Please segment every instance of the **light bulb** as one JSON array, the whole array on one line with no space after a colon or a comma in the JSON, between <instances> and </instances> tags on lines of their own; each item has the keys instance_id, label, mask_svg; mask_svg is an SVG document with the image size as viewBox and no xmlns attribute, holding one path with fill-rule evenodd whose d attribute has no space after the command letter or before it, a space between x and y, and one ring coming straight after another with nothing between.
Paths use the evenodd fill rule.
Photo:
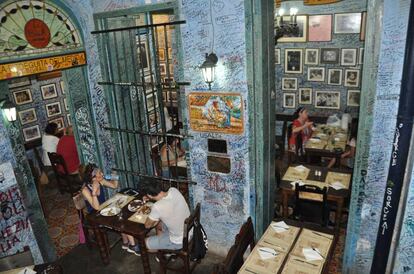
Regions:
<instances>
[{"instance_id":1,"label":"light bulb","mask_svg":"<svg viewBox=\"0 0 414 274\"><path fill-rule=\"evenodd\" d=\"M290 16L295 16L298 12L298 8L290 8Z\"/></svg>"},{"instance_id":2,"label":"light bulb","mask_svg":"<svg viewBox=\"0 0 414 274\"><path fill-rule=\"evenodd\" d=\"M282 8L280 9L279 10L278 15L281 16L283 16L285 14L285 10Z\"/></svg>"}]
</instances>

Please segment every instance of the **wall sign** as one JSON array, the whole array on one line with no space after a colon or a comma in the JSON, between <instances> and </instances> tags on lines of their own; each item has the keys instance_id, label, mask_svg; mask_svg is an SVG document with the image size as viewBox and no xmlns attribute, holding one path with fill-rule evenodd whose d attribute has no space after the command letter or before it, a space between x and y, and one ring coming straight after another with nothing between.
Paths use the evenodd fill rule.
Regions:
<instances>
[{"instance_id":1,"label":"wall sign","mask_svg":"<svg viewBox=\"0 0 414 274\"><path fill-rule=\"evenodd\" d=\"M86 64L86 57L85 52L81 52L77 53L58 56L38 59L6 64L0 64L0 80L10 79L11 78L31 75L50 71L66 69L72 67L80 66Z\"/></svg>"},{"instance_id":2,"label":"wall sign","mask_svg":"<svg viewBox=\"0 0 414 274\"><path fill-rule=\"evenodd\" d=\"M317 5L330 4L340 2L344 0L304 0L304 5ZM292 0L275 0L276 6L278 8L280 7L282 2L290 1L294 1Z\"/></svg>"}]
</instances>

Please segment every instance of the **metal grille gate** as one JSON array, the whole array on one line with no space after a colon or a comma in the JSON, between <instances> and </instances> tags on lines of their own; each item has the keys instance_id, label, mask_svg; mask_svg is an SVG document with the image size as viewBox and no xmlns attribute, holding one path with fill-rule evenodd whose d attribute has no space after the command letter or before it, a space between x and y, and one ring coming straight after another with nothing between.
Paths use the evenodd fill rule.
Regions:
<instances>
[{"instance_id":1,"label":"metal grille gate","mask_svg":"<svg viewBox=\"0 0 414 274\"><path fill-rule=\"evenodd\" d=\"M159 179L165 183L181 188L188 189L188 183L192 183L185 177L178 176L173 168L177 168L177 162L170 159L171 153L176 156L179 152L176 146L173 152L166 152L167 163L173 163L168 175L161 176L160 169L161 152L164 146L170 149L166 142L177 137L181 143L190 136L167 132L167 126L164 107L180 107L177 98L181 84L172 80L174 67L171 60L172 47L168 32L176 26L185 23L185 21L177 21L162 23L152 23L152 17L149 13L145 15L149 24L136 26L136 18L114 18L120 20L114 28L110 19L101 19L96 23L99 30L92 32L97 38L101 61L102 81L98 83L104 87L110 119L110 126L105 129L110 131L115 145L115 164L113 170L118 172L125 187L136 187L140 177L151 177ZM178 128L178 112L174 112L171 121L173 127ZM165 51L161 53L159 45L164 44ZM160 63L161 58L167 62ZM118 27L120 22L123 27ZM172 96L174 91L176 97Z\"/></svg>"}]
</instances>

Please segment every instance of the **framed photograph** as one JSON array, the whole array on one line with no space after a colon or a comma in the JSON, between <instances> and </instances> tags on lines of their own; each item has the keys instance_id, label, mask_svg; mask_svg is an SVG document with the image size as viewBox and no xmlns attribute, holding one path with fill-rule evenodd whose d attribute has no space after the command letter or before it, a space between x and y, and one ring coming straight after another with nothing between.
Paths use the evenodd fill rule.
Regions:
<instances>
[{"instance_id":1,"label":"framed photograph","mask_svg":"<svg viewBox=\"0 0 414 274\"><path fill-rule=\"evenodd\" d=\"M299 91L299 104L312 104L312 88L300 88Z\"/></svg>"},{"instance_id":2,"label":"framed photograph","mask_svg":"<svg viewBox=\"0 0 414 274\"><path fill-rule=\"evenodd\" d=\"M305 49L305 64L308 65L318 65L319 61L319 50L317 49Z\"/></svg>"},{"instance_id":3,"label":"framed photograph","mask_svg":"<svg viewBox=\"0 0 414 274\"><path fill-rule=\"evenodd\" d=\"M344 66L355 66L357 61L357 49L342 49L341 60L341 65Z\"/></svg>"},{"instance_id":4,"label":"framed photograph","mask_svg":"<svg viewBox=\"0 0 414 274\"><path fill-rule=\"evenodd\" d=\"M68 114L66 115L67 121L68 126L71 126L72 125L71 116L72 115Z\"/></svg>"},{"instance_id":5,"label":"framed photograph","mask_svg":"<svg viewBox=\"0 0 414 274\"><path fill-rule=\"evenodd\" d=\"M335 109L340 109L340 92L338 91L315 91L315 106L316 108Z\"/></svg>"},{"instance_id":6,"label":"framed photograph","mask_svg":"<svg viewBox=\"0 0 414 274\"><path fill-rule=\"evenodd\" d=\"M47 117L53 117L61 114L62 113L61 108L60 102L55 102L53 103L52 103L45 105Z\"/></svg>"},{"instance_id":7,"label":"framed photograph","mask_svg":"<svg viewBox=\"0 0 414 274\"><path fill-rule=\"evenodd\" d=\"M65 110L68 111L69 109L67 102L67 98L64 98L64 102Z\"/></svg>"},{"instance_id":8,"label":"framed photograph","mask_svg":"<svg viewBox=\"0 0 414 274\"><path fill-rule=\"evenodd\" d=\"M57 124L58 128L59 131L64 129L65 127L64 121L63 117L61 117L51 120L49 120L49 123L53 123Z\"/></svg>"},{"instance_id":9,"label":"framed photograph","mask_svg":"<svg viewBox=\"0 0 414 274\"><path fill-rule=\"evenodd\" d=\"M35 140L41 138L41 135L39 125L34 125L36 126L26 127L28 128L23 128L23 134L25 142L27 142Z\"/></svg>"},{"instance_id":10,"label":"framed photograph","mask_svg":"<svg viewBox=\"0 0 414 274\"><path fill-rule=\"evenodd\" d=\"M168 49L168 55L169 59L172 59L173 53L172 49L170 46Z\"/></svg>"},{"instance_id":11,"label":"framed photograph","mask_svg":"<svg viewBox=\"0 0 414 274\"><path fill-rule=\"evenodd\" d=\"M282 90L297 90L297 85L298 79L296 78L282 78Z\"/></svg>"},{"instance_id":12,"label":"framed photograph","mask_svg":"<svg viewBox=\"0 0 414 274\"><path fill-rule=\"evenodd\" d=\"M364 48L360 48L359 51L358 65L359 64L363 64L364 58Z\"/></svg>"},{"instance_id":13,"label":"framed photograph","mask_svg":"<svg viewBox=\"0 0 414 274\"><path fill-rule=\"evenodd\" d=\"M302 72L303 61L302 58L302 49L285 49L285 73L290 73L301 74Z\"/></svg>"},{"instance_id":14,"label":"framed photograph","mask_svg":"<svg viewBox=\"0 0 414 274\"><path fill-rule=\"evenodd\" d=\"M165 49L163 48L159 48L158 51L159 61L163 61L167 60L165 58Z\"/></svg>"},{"instance_id":15,"label":"framed photograph","mask_svg":"<svg viewBox=\"0 0 414 274\"><path fill-rule=\"evenodd\" d=\"M31 91L30 89L26 89L22 90L14 91L13 94L15 101L16 105L21 105L33 102Z\"/></svg>"},{"instance_id":16,"label":"framed photograph","mask_svg":"<svg viewBox=\"0 0 414 274\"><path fill-rule=\"evenodd\" d=\"M138 37L136 41L137 43L137 52L139 64L144 71L148 71L149 69L149 57L148 42L146 41L145 36L141 36L145 38L142 38L141 38L139 42Z\"/></svg>"},{"instance_id":17,"label":"framed photograph","mask_svg":"<svg viewBox=\"0 0 414 274\"><path fill-rule=\"evenodd\" d=\"M334 34L338 34L355 33L355 34L360 33L361 29L361 13L344 13L342 14L335 14Z\"/></svg>"},{"instance_id":18,"label":"framed photograph","mask_svg":"<svg viewBox=\"0 0 414 274\"><path fill-rule=\"evenodd\" d=\"M62 79L60 82L60 87L62 95L63 94L65 94L65 85Z\"/></svg>"},{"instance_id":19,"label":"framed photograph","mask_svg":"<svg viewBox=\"0 0 414 274\"><path fill-rule=\"evenodd\" d=\"M158 122L160 119L160 113L157 109L157 111L152 110L148 115L149 121L149 127L151 131L151 132L155 132L154 127L157 127L158 123ZM160 125L159 126L160 128Z\"/></svg>"},{"instance_id":20,"label":"framed photograph","mask_svg":"<svg viewBox=\"0 0 414 274\"><path fill-rule=\"evenodd\" d=\"M52 84L50 84L42 86L41 87L42 98L45 100L53 98L56 98L58 96L56 88L56 86L53 82Z\"/></svg>"},{"instance_id":21,"label":"framed photograph","mask_svg":"<svg viewBox=\"0 0 414 274\"><path fill-rule=\"evenodd\" d=\"M347 99L347 106L355 106L355 107L359 106L360 98L360 90L348 90Z\"/></svg>"},{"instance_id":22,"label":"framed photograph","mask_svg":"<svg viewBox=\"0 0 414 274\"><path fill-rule=\"evenodd\" d=\"M360 70L348 69L350 70L345 70L345 82L344 86L349 87L359 87L360 75Z\"/></svg>"},{"instance_id":23,"label":"framed photograph","mask_svg":"<svg viewBox=\"0 0 414 274\"><path fill-rule=\"evenodd\" d=\"M283 96L283 107L286 108L296 108L295 95L296 97L295 93L284 93Z\"/></svg>"},{"instance_id":24,"label":"framed photograph","mask_svg":"<svg viewBox=\"0 0 414 274\"><path fill-rule=\"evenodd\" d=\"M19 118L20 120L22 125L23 125L37 121L37 117L36 113L35 108L29 108L31 109L23 110L18 112Z\"/></svg>"},{"instance_id":25,"label":"framed photograph","mask_svg":"<svg viewBox=\"0 0 414 274\"><path fill-rule=\"evenodd\" d=\"M169 66L169 71L170 75L174 74L174 64L170 63Z\"/></svg>"},{"instance_id":26,"label":"framed photograph","mask_svg":"<svg viewBox=\"0 0 414 274\"><path fill-rule=\"evenodd\" d=\"M278 39L277 43L284 42L306 42L307 40L307 28L308 30L307 23L307 16L305 15L298 15L297 18L297 24L299 28L299 32L298 35L292 36L294 35L286 35ZM290 18L290 16L283 16L283 21L288 22Z\"/></svg>"},{"instance_id":27,"label":"framed photograph","mask_svg":"<svg viewBox=\"0 0 414 274\"><path fill-rule=\"evenodd\" d=\"M160 70L160 74L162 75L166 75L166 63L161 63L159 64Z\"/></svg>"},{"instance_id":28,"label":"framed photograph","mask_svg":"<svg viewBox=\"0 0 414 274\"><path fill-rule=\"evenodd\" d=\"M323 67L309 67L308 69L308 73L307 80L310 81L322 82L325 81L325 68Z\"/></svg>"},{"instance_id":29,"label":"framed photograph","mask_svg":"<svg viewBox=\"0 0 414 274\"><path fill-rule=\"evenodd\" d=\"M365 41L366 24L367 14L366 12L362 12L361 26L360 35L360 39L361 41Z\"/></svg>"},{"instance_id":30,"label":"framed photograph","mask_svg":"<svg viewBox=\"0 0 414 274\"><path fill-rule=\"evenodd\" d=\"M146 96L147 110L148 112L152 110L156 107L158 107L158 101L157 94L155 93L151 94L150 94Z\"/></svg>"},{"instance_id":31,"label":"framed photograph","mask_svg":"<svg viewBox=\"0 0 414 274\"><path fill-rule=\"evenodd\" d=\"M279 48L275 48L274 53L275 51L275 64L280 64L280 50Z\"/></svg>"},{"instance_id":32,"label":"framed photograph","mask_svg":"<svg viewBox=\"0 0 414 274\"><path fill-rule=\"evenodd\" d=\"M328 84L331 85L341 85L342 83L342 69L328 69Z\"/></svg>"},{"instance_id":33,"label":"framed photograph","mask_svg":"<svg viewBox=\"0 0 414 274\"><path fill-rule=\"evenodd\" d=\"M337 48L322 48L321 51L320 63L323 64L338 64L339 62L339 49Z\"/></svg>"},{"instance_id":34,"label":"framed photograph","mask_svg":"<svg viewBox=\"0 0 414 274\"><path fill-rule=\"evenodd\" d=\"M29 86L31 85L31 81L29 77L19 77L21 78L10 79L8 85L10 89L11 89L24 86Z\"/></svg>"},{"instance_id":35,"label":"framed photograph","mask_svg":"<svg viewBox=\"0 0 414 274\"><path fill-rule=\"evenodd\" d=\"M309 26L308 31L308 41L310 42L314 42L331 41L332 39L332 15L312 15L308 17L308 21Z\"/></svg>"},{"instance_id":36,"label":"framed photograph","mask_svg":"<svg viewBox=\"0 0 414 274\"><path fill-rule=\"evenodd\" d=\"M168 101L171 102L169 101L173 102L177 102L178 100L178 93L175 91L170 91L168 94Z\"/></svg>"}]
</instances>

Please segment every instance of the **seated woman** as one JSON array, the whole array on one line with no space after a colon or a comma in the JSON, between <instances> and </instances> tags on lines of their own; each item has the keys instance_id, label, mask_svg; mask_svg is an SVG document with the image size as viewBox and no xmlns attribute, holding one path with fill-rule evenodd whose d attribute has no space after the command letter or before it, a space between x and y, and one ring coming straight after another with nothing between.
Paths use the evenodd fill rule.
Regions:
<instances>
[{"instance_id":1,"label":"seated woman","mask_svg":"<svg viewBox=\"0 0 414 274\"><path fill-rule=\"evenodd\" d=\"M185 151L178 145L179 143L179 138L170 136L168 136L167 139L167 143L163 145L160 152L162 171L162 176L165 177L169 177L169 167L171 167L176 166L179 161L184 159L183 156L185 155ZM177 134L178 134L178 132L171 131L168 133Z\"/></svg>"},{"instance_id":2,"label":"seated woman","mask_svg":"<svg viewBox=\"0 0 414 274\"><path fill-rule=\"evenodd\" d=\"M356 151L356 144L358 128L358 124L357 123L353 123L351 127L349 139L347 143L347 148L345 152L341 154L340 164L349 168L353 168ZM328 168L329 168L333 167L336 163L336 158L332 158L328 164Z\"/></svg>"},{"instance_id":3,"label":"seated woman","mask_svg":"<svg viewBox=\"0 0 414 274\"><path fill-rule=\"evenodd\" d=\"M295 112L293 116L294 120L292 124L292 131L290 137L288 141L289 146L289 150L296 152L296 148L297 144L296 145L298 133L299 134L300 134L302 138L302 146L312 135L313 129L312 131L313 122L309 121L308 113L307 109L303 107L299 107Z\"/></svg>"},{"instance_id":4,"label":"seated woman","mask_svg":"<svg viewBox=\"0 0 414 274\"><path fill-rule=\"evenodd\" d=\"M83 173L83 177L84 185L81 191L84 198L86 202L86 207L89 214L95 210L99 210L100 205L105 201L105 196L103 186L115 189L118 187L118 181L112 180L109 181L104 179L102 171L92 164L90 164L85 167L85 171ZM121 248L140 257L140 250L138 244L135 243L134 237L121 233L123 243Z\"/></svg>"},{"instance_id":5,"label":"seated woman","mask_svg":"<svg viewBox=\"0 0 414 274\"><path fill-rule=\"evenodd\" d=\"M52 122L52 123L47 124L45 128L45 132L42 137L42 150L43 152L42 157L42 161L45 167L46 171L47 172L52 171L51 163L49 158L48 153L55 153L57 149L58 141L59 143L59 138L56 136L58 132L58 126L57 124Z\"/></svg>"}]
</instances>

